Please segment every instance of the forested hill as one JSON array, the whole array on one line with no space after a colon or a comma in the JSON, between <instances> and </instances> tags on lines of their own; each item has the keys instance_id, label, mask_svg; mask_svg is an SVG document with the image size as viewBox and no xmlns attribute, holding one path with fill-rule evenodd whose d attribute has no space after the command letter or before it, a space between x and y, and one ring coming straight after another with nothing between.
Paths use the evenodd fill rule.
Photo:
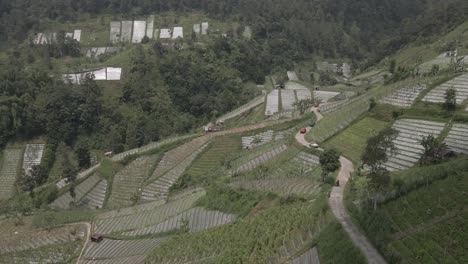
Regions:
<instances>
[{"instance_id":1,"label":"forested hill","mask_svg":"<svg viewBox=\"0 0 468 264\"><path fill-rule=\"evenodd\" d=\"M464 0L379 0L215 0L19 0L15 1L0 0L1 21L0 26L0 39L5 40L25 40L30 30L39 30L43 28L47 19L62 21L72 21L78 19L82 13L99 14L120 14L130 18L157 12L174 11L184 12L201 11L218 18L235 17L252 25L256 36L267 40L272 53L285 53L300 59L310 53L323 55L324 57L347 56L363 66L368 66L384 56L390 54L405 44L418 39L423 40L465 21L468 14L468 2Z\"/></svg>"}]
</instances>

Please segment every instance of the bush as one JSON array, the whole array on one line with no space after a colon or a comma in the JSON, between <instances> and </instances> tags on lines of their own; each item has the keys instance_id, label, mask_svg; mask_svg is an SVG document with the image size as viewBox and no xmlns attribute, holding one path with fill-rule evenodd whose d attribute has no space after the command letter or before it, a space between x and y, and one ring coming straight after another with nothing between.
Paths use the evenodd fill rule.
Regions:
<instances>
[{"instance_id":1,"label":"bush","mask_svg":"<svg viewBox=\"0 0 468 264\"><path fill-rule=\"evenodd\" d=\"M46 206L50 203L54 201L58 196L58 190L56 186L57 185L51 185L46 188L43 189L36 194L34 194L34 206L37 208L45 207Z\"/></svg>"}]
</instances>

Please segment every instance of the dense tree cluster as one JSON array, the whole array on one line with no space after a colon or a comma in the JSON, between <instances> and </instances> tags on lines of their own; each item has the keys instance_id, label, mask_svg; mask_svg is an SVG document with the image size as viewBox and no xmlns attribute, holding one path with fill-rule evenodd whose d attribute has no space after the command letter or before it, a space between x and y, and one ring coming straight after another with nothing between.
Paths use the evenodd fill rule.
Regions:
<instances>
[{"instance_id":1,"label":"dense tree cluster","mask_svg":"<svg viewBox=\"0 0 468 264\"><path fill-rule=\"evenodd\" d=\"M259 0L255 1L247 0L100 0L20 0L14 1L0 0L1 21L0 26L0 35L3 40L24 40L31 29L36 31L45 26L41 23L45 18L60 21L76 21L81 13L101 14L120 13L130 17L168 11L178 11L183 12L198 10L219 18L234 17L252 26L257 37L265 41L271 55L284 55L274 57L280 60L275 63L281 63L281 58L300 58L312 53L328 57L338 56L352 58L355 62L360 61L362 66L368 66L384 56L391 53L405 44L418 38L424 39L464 21L468 13L468 2L464 0L414 0L404 1L384 0L380 1L368 0Z\"/></svg>"}]
</instances>

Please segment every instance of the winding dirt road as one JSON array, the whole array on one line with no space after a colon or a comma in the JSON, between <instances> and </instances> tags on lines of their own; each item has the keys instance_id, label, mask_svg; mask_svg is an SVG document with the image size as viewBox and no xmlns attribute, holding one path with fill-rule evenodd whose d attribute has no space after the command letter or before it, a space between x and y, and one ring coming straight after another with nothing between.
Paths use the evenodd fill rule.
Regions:
<instances>
[{"instance_id":1,"label":"winding dirt road","mask_svg":"<svg viewBox=\"0 0 468 264\"><path fill-rule=\"evenodd\" d=\"M354 245L359 248L366 258L369 264L385 264L386 262L380 254L369 241L356 225L354 225L344 205L344 189L348 181L351 174L354 170L353 163L349 160L342 156L341 155L340 160L341 167L338 175L338 179L340 183L340 186L333 186L329 199L329 204L332 211L338 221L343 227L350 237ZM296 140L301 144L309 148L310 142L305 141L305 134L297 133L296 136ZM317 118L317 122L321 120L324 117L314 107L313 110ZM311 127L306 128L307 132L311 131Z\"/></svg>"}]
</instances>

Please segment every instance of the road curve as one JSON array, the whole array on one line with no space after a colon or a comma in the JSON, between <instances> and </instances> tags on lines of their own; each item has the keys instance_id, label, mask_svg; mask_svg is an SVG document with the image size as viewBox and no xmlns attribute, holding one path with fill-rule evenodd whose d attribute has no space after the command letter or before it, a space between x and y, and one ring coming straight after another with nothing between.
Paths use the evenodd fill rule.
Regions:
<instances>
[{"instance_id":1,"label":"road curve","mask_svg":"<svg viewBox=\"0 0 468 264\"><path fill-rule=\"evenodd\" d=\"M333 186L329 199L329 204L332 211L338 221L343 227L350 237L354 245L359 248L366 258L368 264L386 264L385 260L360 230L353 223L344 205L344 189L348 181L351 174L354 170L353 163L349 160L342 156L341 155L340 160L341 167L338 176L340 186ZM296 140L301 144L307 147L311 144L304 139L305 134L297 133L296 136ZM317 122L324 117L313 107L313 111L317 118ZM312 129L308 126L307 131L308 132Z\"/></svg>"}]
</instances>

